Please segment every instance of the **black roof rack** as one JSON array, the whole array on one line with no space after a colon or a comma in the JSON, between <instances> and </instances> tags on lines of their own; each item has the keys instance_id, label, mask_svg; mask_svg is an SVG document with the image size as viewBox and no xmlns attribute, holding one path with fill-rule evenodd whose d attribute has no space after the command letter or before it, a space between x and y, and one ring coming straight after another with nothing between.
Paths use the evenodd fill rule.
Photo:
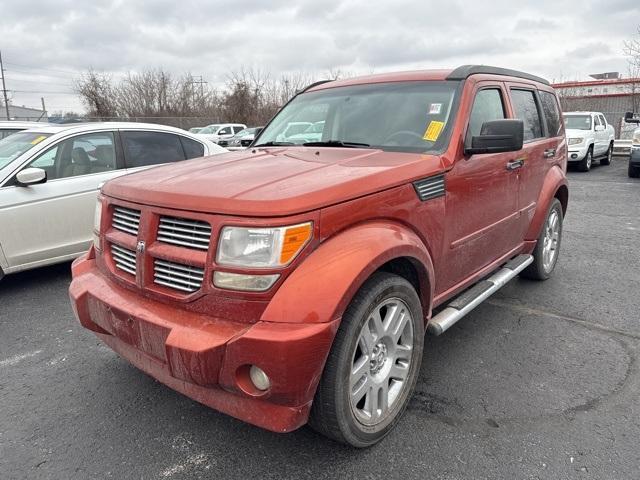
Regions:
<instances>
[{"instance_id":1,"label":"black roof rack","mask_svg":"<svg viewBox=\"0 0 640 480\"><path fill-rule=\"evenodd\" d=\"M474 74L486 74L516 77L542 83L547 85L551 84L547 80L540 77L515 70L489 66L481 65L464 65L455 69L447 76L447 80L463 80Z\"/></svg>"}]
</instances>

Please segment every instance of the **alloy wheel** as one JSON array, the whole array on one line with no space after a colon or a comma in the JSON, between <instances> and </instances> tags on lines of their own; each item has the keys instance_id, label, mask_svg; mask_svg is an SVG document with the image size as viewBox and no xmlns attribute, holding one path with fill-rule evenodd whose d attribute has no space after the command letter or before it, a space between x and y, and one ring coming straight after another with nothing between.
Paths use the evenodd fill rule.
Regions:
<instances>
[{"instance_id":1,"label":"alloy wheel","mask_svg":"<svg viewBox=\"0 0 640 480\"><path fill-rule=\"evenodd\" d=\"M549 272L553 267L557 257L558 251L558 246L560 234L560 218L557 210L552 210L545 226L545 234L543 242L542 261L545 271Z\"/></svg>"},{"instance_id":2,"label":"alloy wheel","mask_svg":"<svg viewBox=\"0 0 640 480\"><path fill-rule=\"evenodd\" d=\"M403 390L409 382L409 375L412 359L414 335L412 317L409 307L399 298L390 298L384 300L374 308L362 327L358 337L351 365L349 387L351 408L356 418L360 423L370 426L381 423L390 415Z\"/></svg>"}]
</instances>

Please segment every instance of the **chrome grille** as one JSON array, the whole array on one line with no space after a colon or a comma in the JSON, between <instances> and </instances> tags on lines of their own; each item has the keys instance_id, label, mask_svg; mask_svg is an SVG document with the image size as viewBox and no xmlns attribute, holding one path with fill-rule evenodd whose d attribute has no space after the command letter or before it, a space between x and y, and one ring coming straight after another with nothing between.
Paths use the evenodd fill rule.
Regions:
<instances>
[{"instance_id":1,"label":"chrome grille","mask_svg":"<svg viewBox=\"0 0 640 480\"><path fill-rule=\"evenodd\" d=\"M202 250L207 250L209 246L211 234L211 226L207 223L202 221L162 216L160 220L157 239L162 242Z\"/></svg>"},{"instance_id":2,"label":"chrome grille","mask_svg":"<svg viewBox=\"0 0 640 480\"><path fill-rule=\"evenodd\" d=\"M111 253L114 261L117 268L126 272L134 276L136 275L136 252L130 250L119 246L112 243L111 248Z\"/></svg>"},{"instance_id":3,"label":"chrome grille","mask_svg":"<svg viewBox=\"0 0 640 480\"><path fill-rule=\"evenodd\" d=\"M137 210L116 206L113 212L112 227L130 234L137 236L139 227L141 211Z\"/></svg>"},{"instance_id":4,"label":"chrome grille","mask_svg":"<svg viewBox=\"0 0 640 480\"><path fill-rule=\"evenodd\" d=\"M179 264L165 260L155 259L154 264L154 283L174 289L190 293L197 291L201 288L204 276L204 269L202 268Z\"/></svg>"}]
</instances>

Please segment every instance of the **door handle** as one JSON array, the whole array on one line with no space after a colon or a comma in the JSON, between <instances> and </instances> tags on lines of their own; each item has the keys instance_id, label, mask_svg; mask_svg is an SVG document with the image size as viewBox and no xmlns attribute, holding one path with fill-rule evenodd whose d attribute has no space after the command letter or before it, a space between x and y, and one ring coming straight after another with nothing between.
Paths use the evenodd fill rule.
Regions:
<instances>
[{"instance_id":1,"label":"door handle","mask_svg":"<svg viewBox=\"0 0 640 480\"><path fill-rule=\"evenodd\" d=\"M548 149L544 151L544 158L550 158L554 157L556 153L556 149Z\"/></svg>"},{"instance_id":2,"label":"door handle","mask_svg":"<svg viewBox=\"0 0 640 480\"><path fill-rule=\"evenodd\" d=\"M524 164L524 159L519 159L517 160L511 161L507 163L506 168L508 171L515 170L521 168Z\"/></svg>"}]
</instances>

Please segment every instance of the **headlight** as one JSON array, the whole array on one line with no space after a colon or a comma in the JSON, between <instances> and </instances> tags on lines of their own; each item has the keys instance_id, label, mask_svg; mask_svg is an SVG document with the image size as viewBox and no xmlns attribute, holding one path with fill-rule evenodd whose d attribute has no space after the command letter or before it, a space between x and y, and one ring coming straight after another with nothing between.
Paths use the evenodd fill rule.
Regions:
<instances>
[{"instance_id":1,"label":"headlight","mask_svg":"<svg viewBox=\"0 0 640 480\"><path fill-rule=\"evenodd\" d=\"M575 145L580 144L585 140L582 138L569 138L568 141L568 145Z\"/></svg>"},{"instance_id":2,"label":"headlight","mask_svg":"<svg viewBox=\"0 0 640 480\"><path fill-rule=\"evenodd\" d=\"M632 141L633 145L640 146L640 130L636 130L633 135L632 137Z\"/></svg>"},{"instance_id":3,"label":"headlight","mask_svg":"<svg viewBox=\"0 0 640 480\"><path fill-rule=\"evenodd\" d=\"M216 261L218 265L238 266L252 268L272 268L287 265L295 258L309 241L312 235L312 222L283 227L269 228L224 227L221 232L218 247Z\"/></svg>"},{"instance_id":4,"label":"headlight","mask_svg":"<svg viewBox=\"0 0 640 480\"><path fill-rule=\"evenodd\" d=\"M98 250L101 250L100 239L100 234L99 236L100 231L102 211L102 203L99 197L96 202L94 214L93 240L94 247Z\"/></svg>"}]
</instances>

